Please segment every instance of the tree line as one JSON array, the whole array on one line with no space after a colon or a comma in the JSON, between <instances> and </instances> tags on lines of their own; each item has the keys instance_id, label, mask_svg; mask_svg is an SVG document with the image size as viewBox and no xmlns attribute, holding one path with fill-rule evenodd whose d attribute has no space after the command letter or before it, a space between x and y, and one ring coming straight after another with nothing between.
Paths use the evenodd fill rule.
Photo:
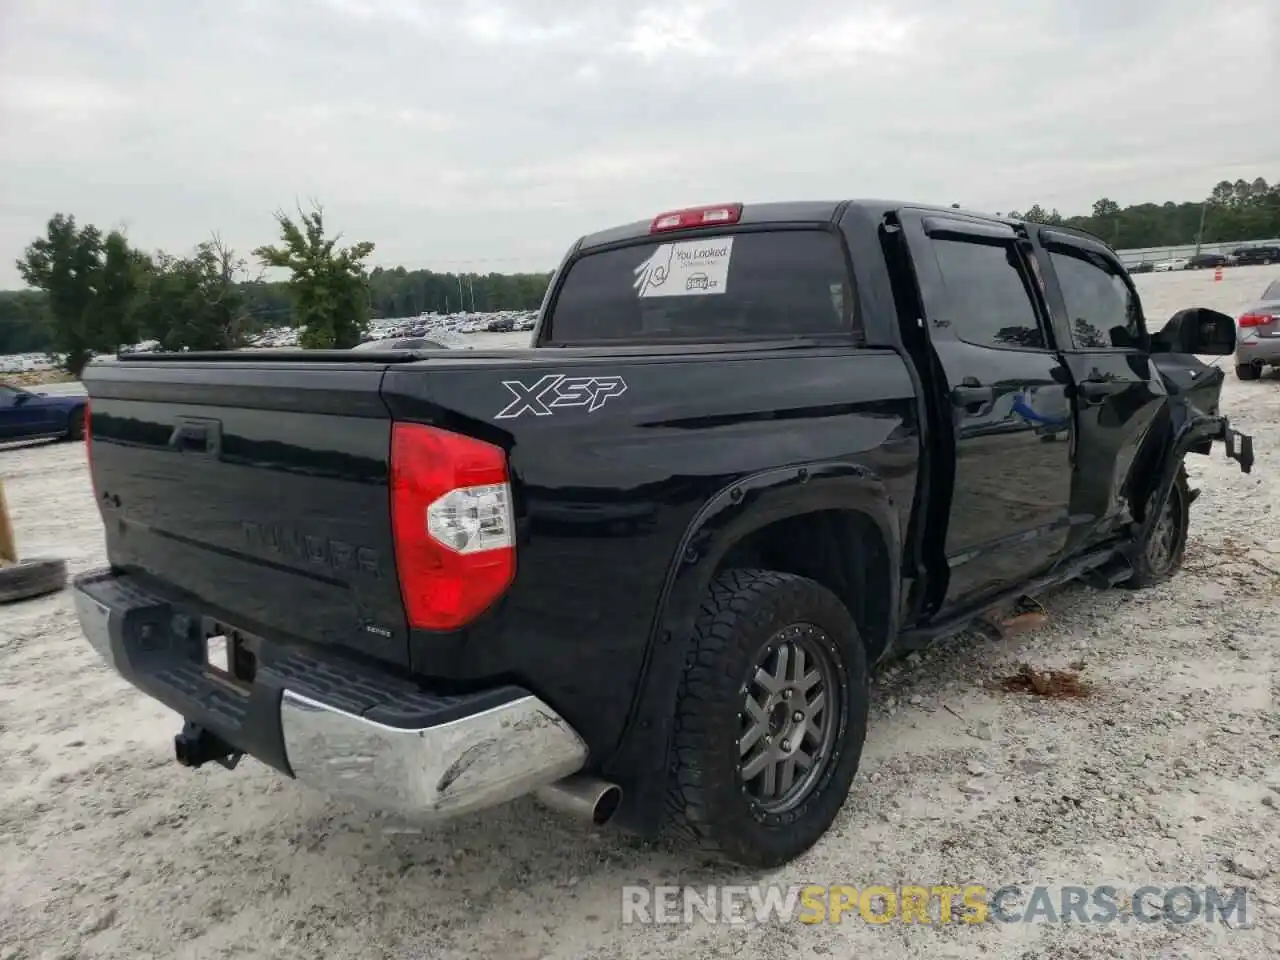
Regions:
<instances>
[{"instance_id":1,"label":"tree line","mask_svg":"<svg viewBox=\"0 0 1280 960\"><path fill-rule=\"evenodd\" d=\"M77 375L92 352L112 352L120 345L154 338L167 349L224 349L241 345L249 334L266 327L298 326L303 347L348 347L359 341L371 317L406 317L428 312L531 310L539 306L551 273L463 275L422 270L365 268L375 245L367 241L344 246L326 234L322 208L276 214L279 242L252 250L253 264L215 236L184 255L140 252L118 231L105 232L57 213L16 264L30 290L0 291L0 353L49 352L59 356L66 368ZM1259 179L1218 182L1205 200L1124 206L1104 197L1095 202L1089 215L1066 216L1036 204L1024 212L1010 210L1007 216L1081 228L1121 249L1280 238L1280 187ZM268 267L288 270L290 280L271 283L263 278Z\"/></svg>"},{"instance_id":2,"label":"tree line","mask_svg":"<svg viewBox=\"0 0 1280 960\"><path fill-rule=\"evenodd\" d=\"M1272 185L1259 176L1253 180L1220 181L1205 199L1198 201L1147 203L1123 207L1105 196L1094 203L1090 214L1065 217L1056 209L1046 210L1037 203L1024 212L1009 210L1008 217L1083 229L1101 238L1118 250L1206 243L1243 243L1280 238L1280 183Z\"/></svg>"},{"instance_id":3,"label":"tree line","mask_svg":"<svg viewBox=\"0 0 1280 960\"><path fill-rule=\"evenodd\" d=\"M366 268L375 245L367 240L344 246L326 232L323 210L318 206L292 214L276 213L279 242L251 250L252 262L232 249L216 235L182 256L163 251L148 253L132 247L122 231L105 231L60 212L49 220L44 234L30 242L16 266L30 290L0 291L0 354L46 352L56 356L65 369L77 376L94 353L114 353L120 346L155 339L167 350L216 350L240 347L253 332L289 324L299 329L299 344L305 348L347 348L361 341L371 317L413 316L430 311L536 309L548 284L549 274L454 275L422 270ZM287 271L288 281L266 281L265 271L273 268Z\"/></svg>"}]
</instances>

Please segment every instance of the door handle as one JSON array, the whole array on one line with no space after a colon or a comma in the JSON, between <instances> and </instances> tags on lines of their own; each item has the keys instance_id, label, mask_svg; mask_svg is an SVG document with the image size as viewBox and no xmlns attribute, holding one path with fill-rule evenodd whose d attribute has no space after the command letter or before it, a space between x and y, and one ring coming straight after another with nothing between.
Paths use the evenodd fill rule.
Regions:
<instances>
[{"instance_id":1,"label":"door handle","mask_svg":"<svg viewBox=\"0 0 1280 960\"><path fill-rule=\"evenodd\" d=\"M953 405L960 407L969 407L994 401L994 388L988 385L964 384L953 388L951 395Z\"/></svg>"},{"instance_id":2,"label":"door handle","mask_svg":"<svg viewBox=\"0 0 1280 960\"><path fill-rule=\"evenodd\" d=\"M1087 379L1080 382L1078 386L1080 394L1086 401L1094 402L1104 400L1108 397L1120 392L1127 388L1128 384L1122 381L1115 381Z\"/></svg>"}]
</instances>

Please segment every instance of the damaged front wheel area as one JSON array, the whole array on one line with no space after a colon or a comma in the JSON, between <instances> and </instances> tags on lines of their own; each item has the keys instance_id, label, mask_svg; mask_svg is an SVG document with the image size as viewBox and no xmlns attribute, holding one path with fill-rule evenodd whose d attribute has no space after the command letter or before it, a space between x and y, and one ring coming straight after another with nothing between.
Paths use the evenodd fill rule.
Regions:
<instances>
[{"instance_id":1,"label":"damaged front wheel area","mask_svg":"<svg viewBox=\"0 0 1280 960\"><path fill-rule=\"evenodd\" d=\"M1131 558L1134 574L1120 585L1130 589L1141 589L1156 585L1170 578L1180 569L1185 553L1189 524L1189 507L1194 497L1189 488L1185 467L1180 467L1168 495L1161 505L1155 502L1159 490L1152 493L1145 516L1149 516L1153 509L1158 512L1148 529L1145 541L1135 544Z\"/></svg>"}]
</instances>

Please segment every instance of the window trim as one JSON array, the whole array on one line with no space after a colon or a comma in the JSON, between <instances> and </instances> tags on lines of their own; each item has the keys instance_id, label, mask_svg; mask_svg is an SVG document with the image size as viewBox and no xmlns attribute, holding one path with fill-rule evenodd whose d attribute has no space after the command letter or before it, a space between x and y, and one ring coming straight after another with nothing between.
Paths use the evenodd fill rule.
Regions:
<instances>
[{"instance_id":1,"label":"window trim","mask_svg":"<svg viewBox=\"0 0 1280 960\"><path fill-rule=\"evenodd\" d=\"M946 229L935 234L926 232L944 290L947 286L947 276L938 257L937 242L961 243L976 246L998 248L1014 251L1017 261L1016 269L1043 341L1043 346L1033 346L976 342L959 334L960 327L954 324L949 328L952 339L972 348L1040 354L1056 354L1052 319L1044 293L1028 260L1028 252L1022 248L1022 240L1011 227L1007 234L1001 232L951 228L949 223ZM966 221L950 221L967 228L972 225ZM933 321L929 320L930 338L934 335ZM925 314L931 313L925 303Z\"/></svg>"},{"instance_id":2,"label":"window trim","mask_svg":"<svg viewBox=\"0 0 1280 960\"><path fill-rule=\"evenodd\" d=\"M955 239L960 238L978 238L997 241L1016 241L1018 235L1012 226L993 221L970 220L945 216L926 216L921 219L925 235L932 239L937 238Z\"/></svg>"},{"instance_id":3,"label":"window trim","mask_svg":"<svg viewBox=\"0 0 1280 960\"><path fill-rule=\"evenodd\" d=\"M1040 237L1062 301L1063 309L1067 311L1063 318L1065 325L1065 332L1072 352L1144 354L1148 352L1149 336L1142 300L1127 270L1119 260L1105 245L1052 230L1040 230ZM1098 255L1113 268L1114 276L1119 278L1138 307L1139 327L1139 343L1133 346L1083 346L1076 342L1064 285L1053 259L1055 253L1088 261L1087 257L1080 257L1081 253Z\"/></svg>"},{"instance_id":4,"label":"window trim","mask_svg":"<svg viewBox=\"0 0 1280 960\"><path fill-rule=\"evenodd\" d=\"M866 346L866 334L857 276L846 237L835 220L822 221L787 221L741 224L721 228L711 227L627 238L582 250L578 244L562 265L549 288L541 313L540 346L549 348L653 346L703 344L728 344L761 345L798 342ZM566 282L573 269L580 261L602 253L651 244L695 240L705 237L735 236L754 233L780 233L784 232L819 232L833 235L837 242L850 292L850 304L844 330L832 332L746 337L731 336L659 337L557 340L555 334L555 313Z\"/></svg>"}]
</instances>

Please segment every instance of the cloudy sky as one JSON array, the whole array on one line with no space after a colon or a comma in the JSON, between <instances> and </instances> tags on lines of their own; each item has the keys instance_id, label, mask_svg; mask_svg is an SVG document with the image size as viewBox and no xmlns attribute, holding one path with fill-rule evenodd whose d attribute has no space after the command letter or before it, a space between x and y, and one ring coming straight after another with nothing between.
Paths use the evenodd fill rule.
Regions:
<instances>
[{"instance_id":1,"label":"cloudy sky","mask_svg":"<svg viewBox=\"0 0 1280 960\"><path fill-rule=\"evenodd\" d=\"M565 246L584 231L703 201L883 196L1003 210L1038 203L1080 213L1102 194L1123 203L1200 198L1220 178L1280 178L1280 4L1273 0L920 0L892 5L846 0L453 0L0 0L0 288L19 285L13 261L55 210L107 227L123 226L138 246L183 251L215 231L241 251L274 239L271 211L316 197L345 236L376 241L375 263L479 272L552 268Z\"/></svg>"}]
</instances>

